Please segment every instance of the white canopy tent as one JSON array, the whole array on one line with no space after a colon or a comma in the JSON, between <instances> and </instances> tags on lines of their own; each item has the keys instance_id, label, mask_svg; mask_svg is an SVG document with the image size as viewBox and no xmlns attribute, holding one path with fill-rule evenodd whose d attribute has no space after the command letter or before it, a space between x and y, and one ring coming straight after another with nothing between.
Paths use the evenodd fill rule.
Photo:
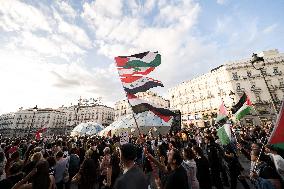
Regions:
<instances>
[{"instance_id":1,"label":"white canopy tent","mask_svg":"<svg viewBox=\"0 0 284 189\"><path fill-rule=\"evenodd\" d=\"M71 136L75 136L90 135L88 136L92 135L95 135L99 133L99 132L103 130L103 126L100 124L93 122L89 122L85 123L81 123L74 128L71 133Z\"/></svg>"},{"instance_id":2,"label":"white canopy tent","mask_svg":"<svg viewBox=\"0 0 284 189\"><path fill-rule=\"evenodd\" d=\"M150 111L146 112L145 112L138 114L135 115L136 120L141 133L144 134L148 134L149 130L152 129L154 130L153 135L158 135L159 133L164 134L168 133L171 125L172 119L170 121L166 122L156 115ZM126 131L135 135L138 135L138 130L134 119L132 114L125 116L118 120L114 122L109 126L99 133L100 136L107 136L110 132L111 136L115 135L118 136L120 132Z\"/></svg>"}]
</instances>

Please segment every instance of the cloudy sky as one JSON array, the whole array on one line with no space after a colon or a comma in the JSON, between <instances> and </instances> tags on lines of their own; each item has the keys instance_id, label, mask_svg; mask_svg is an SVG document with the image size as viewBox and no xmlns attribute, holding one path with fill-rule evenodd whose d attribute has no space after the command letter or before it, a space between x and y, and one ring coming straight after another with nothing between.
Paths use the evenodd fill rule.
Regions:
<instances>
[{"instance_id":1,"label":"cloudy sky","mask_svg":"<svg viewBox=\"0 0 284 189\"><path fill-rule=\"evenodd\" d=\"M102 101L108 105L113 105L115 101L122 99L124 95L113 61L114 56L125 55L147 51L159 51L162 56L162 65L153 73L152 77L161 80L166 86L158 92L165 94L170 87L199 75L227 61L249 57L254 52L276 48L284 52L284 0L267 1L263 0L248 1L244 0L235 1L231 0L100 0L68 0L64 1L58 0L0 0L0 78L1 84L0 97L0 113L15 111L22 107L27 108L37 106L42 107L57 107L76 102L79 97L90 98L102 97Z\"/></svg>"}]
</instances>

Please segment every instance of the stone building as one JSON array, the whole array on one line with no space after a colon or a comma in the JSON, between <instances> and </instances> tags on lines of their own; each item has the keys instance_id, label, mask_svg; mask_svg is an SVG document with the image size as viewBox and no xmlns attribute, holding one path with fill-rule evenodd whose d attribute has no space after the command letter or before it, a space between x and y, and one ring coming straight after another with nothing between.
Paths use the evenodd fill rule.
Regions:
<instances>
[{"instance_id":1,"label":"stone building","mask_svg":"<svg viewBox=\"0 0 284 189\"><path fill-rule=\"evenodd\" d=\"M95 122L100 124L104 126L108 126L110 124L114 121L114 109L101 104L102 103L87 101L79 98L79 102L77 105L73 105L66 107L62 106L62 107L56 109L48 108L38 108L20 109L16 112L7 114L0 115L0 133L3 136L21 136L34 135L36 131L42 128L47 128L47 134L66 134L70 133L73 128L79 124L85 122Z\"/></svg>"},{"instance_id":2,"label":"stone building","mask_svg":"<svg viewBox=\"0 0 284 189\"><path fill-rule=\"evenodd\" d=\"M260 61L256 62L253 66L251 62L252 58L230 62L213 69L210 72L185 82L184 82L169 90L170 104L172 109L180 109L182 116L182 122L183 126L188 126L192 124L195 124L201 127L214 124L214 121L218 112L218 108L223 100L228 110L237 102L244 91L250 97L257 111L252 115L247 116L242 122L246 124L260 124L260 122L269 122L277 117L276 116L273 106L274 103L278 112L284 95L284 83L283 79L284 75L284 54L277 51L279 50L270 50L268 51L263 51L264 62Z\"/></svg>"}]
</instances>

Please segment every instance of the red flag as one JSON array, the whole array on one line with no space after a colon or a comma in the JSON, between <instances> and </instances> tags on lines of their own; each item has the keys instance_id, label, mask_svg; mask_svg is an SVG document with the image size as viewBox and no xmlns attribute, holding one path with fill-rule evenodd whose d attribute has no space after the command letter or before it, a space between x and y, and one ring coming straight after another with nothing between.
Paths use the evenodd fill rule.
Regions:
<instances>
[{"instance_id":1,"label":"red flag","mask_svg":"<svg viewBox=\"0 0 284 189\"><path fill-rule=\"evenodd\" d=\"M284 102L283 100L281 110L278 116L278 118L275 126L273 130L268 143L274 145L272 146L278 147L282 149L284 149Z\"/></svg>"},{"instance_id":2,"label":"red flag","mask_svg":"<svg viewBox=\"0 0 284 189\"><path fill-rule=\"evenodd\" d=\"M40 140L41 134L42 133L47 131L47 129L48 128L44 127L42 128L41 128L37 131L35 136L36 140Z\"/></svg>"},{"instance_id":3,"label":"red flag","mask_svg":"<svg viewBox=\"0 0 284 189\"><path fill-rule=\"evenodd\" d=\"M40 132L37 131L35 136L36 140L40 140L40 136L41 138L40 133Z\"/></svg>"}]
</instances>

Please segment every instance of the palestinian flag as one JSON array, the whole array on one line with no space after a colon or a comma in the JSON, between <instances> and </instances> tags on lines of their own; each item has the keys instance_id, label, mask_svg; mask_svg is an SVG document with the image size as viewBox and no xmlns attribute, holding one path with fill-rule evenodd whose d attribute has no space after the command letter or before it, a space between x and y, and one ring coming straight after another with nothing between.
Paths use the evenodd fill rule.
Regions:
<instances>
[{"instance_id":1,"label":"palestinian flag","mask_svg":"<svg viewBox=\"0 0 284 189\"><path fill-rule=\"evenodd\" d=\"M152 78L145 77L141 77L141 78L136 80L131 83L122 83L125 91L128 93L135 94L139 92L144 92L150 89L151 88L157 87L159 86L164 87L162 83L160 81L152 79Z\"/></svg>"},{"instance_id":2,"label":"palestinian flag","mask_svg":"<svg viewBox=\"0 0 284 189\"><path fill-rule=\"evenodd\" d=\"M247 97L246 93L244 93L237 104L233 106L231 110L232 112L232 114L234 114L243 106L247 99Z\"/></svg>"},{"instance_id":3,"label":"palestinian flag","mask_svg":"<svg viewBox=\"0 0 284 189\"><path fill-rule=\"evenodd\" d=\"M129 56L120 56L115 58L116 64L118 68L130 69L133 68L135 72L136 71L140 71L141 68L145 68L156 67L160 65L161 63L161 55L156 52L148 52L141 53Z\"/></svg>"},{"instance_id":4,"label":"palestinian flag","mask_svg":"<svg viewBox=\"0 0 284 189\"><path fill-rule=\"evenodd\" d=\"M136 96L128 93L127 96L128 99L130 104L132 107L133 112L137 114L140 113L148 111L152 111L153 113L162 119L166 122L168 122L172 117L176 115L175 113L167 109L160 107L159 106L155 104L151 104L150 102L140 99Z\"/></svg>"},{"instance_id":5,"label":"palestinian flag","mask_svg":"<svg viewBox=\"0 0 284 189\"><path fill-rule=\"evenodd\" d=\"M284 100L282 103L282 107L280 113L279 113L277 121L275 126L269 139L268 143L276 147L280 148L284 150Z\"/></svg>"},{"instance_id":6,"label":"palestinian flag","mask_svg":"<svg viewBox=\"0 0 284 189\"><path fill-rule=\"evenodd\" d=\"M219 138L222 145L227 145L231 142L232 138L231 130L230 126L231 128L231 124L225 124L217 130L217 135Z\"/></svg>"},{"instance_id":7,"label":"palestinian flag","mask_svg":"<svg viewBox=\"0 0 284 189\"><path fill-rule=\"evenodd\" d=\"M245 115L249 114L252 109L252 103L248 97L247 97L245 102L241 108L235 113L236 119L238 120L242 119Z\"/></svg>"},{"instance_id":8,"label":"palestinian flag","mask_svg":"<svg viewBox=\"0 0 284 189\"><path fill-rule=\"evenodd\" d=\"M228 117L228 113L223 101L222 102L222 103L219 108L219 112L217 116L216 121L217 123L224 120L225 121L226 121Z\"/></svg>"}]
</instances>

